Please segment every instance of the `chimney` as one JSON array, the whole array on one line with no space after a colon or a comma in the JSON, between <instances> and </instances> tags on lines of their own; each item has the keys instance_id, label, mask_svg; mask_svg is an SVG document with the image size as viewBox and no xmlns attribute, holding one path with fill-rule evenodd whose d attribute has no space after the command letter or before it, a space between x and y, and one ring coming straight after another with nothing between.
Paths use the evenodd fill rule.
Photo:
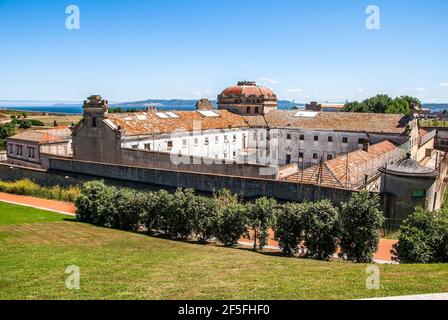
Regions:
<instances>
[{"instance_id":1,"label":"chimney","mask_svg":"<svg viewBox=\"0 0 448 320\"><path fill-rule=\"evenodd\" d=\"M196 110L200 111L211 110L213 109L213 106L209 99L204 98L196 102Z\"/></svg>"},{"instance_id":2,"label":"chimney","mask_svg":"<svg viewBox=\"0 0 448 320\"><path fill-rule=\"evenodd\" d=\"M370 144L368 139L365 139L363 142L363 146L362 150L366 152L370 151L369 150L369 148Z\"/></svg>"}]
</instances>

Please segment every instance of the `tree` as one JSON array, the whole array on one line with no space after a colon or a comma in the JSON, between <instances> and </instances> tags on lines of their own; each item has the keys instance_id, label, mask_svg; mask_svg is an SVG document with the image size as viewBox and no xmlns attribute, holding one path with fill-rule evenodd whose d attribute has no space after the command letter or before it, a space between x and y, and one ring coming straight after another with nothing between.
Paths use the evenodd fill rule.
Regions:
<instances>
[{"instance_id":1,"label":"tree","mask_svg":"<svg viewBox=\"0 0 448 320\"><path fill-rule=\"evenodd\" d=\"M215 231L215 236L224 246L231 247L236 246L241 237L247 233L247 225L246 212L247 208L245 205L238 203L238 197L232 194L227 190L223 190L215 194L215 200L218 206L217 213Z\"/></svg>"},{"instance_id":2,"label":"tree","mask_svg":"<svg viewBox=\"0 0 448 320\"><path fill-rule=\"evenodd\" d=\"M76 208L76 216L78 221L100 225L105 225L106 221L106 214L109 205L110 205L113 194L113 189L107 186L101 181L92 181L84 184L80 190L80 193L75 202Z\"/></svg>"},{"instance_id":3,"label":"tree","mask_svg":"<svg viewBox=\"0 0 448 320\"><path fill-rule=\"evenodd\" d=\"M366 99L360 103L361 102L356 101L352 102L346 102L343 111L348 112L375 113L381 113L404 114L412 114L414 111L409 107L413 102L418 108L421 106L421 102L416 98L408 96L403 96L393 99L387 95L383 94L380 94L373 97Z\"/></svg>"},{"instance_id":4,"label":"tree","mask_svg":"<svg viewBox=\"0 0 448 320\"><path fill-rule=\"evenodd\" d=\"M297 252L304 236L303 215L309 205L308 203L286 203L278 213L274 229L275 233L275 237L278 242L284 256L292 256Z\"/></svg>"},{"instance_id":5,"label":"tree","mask_svg":"<svg viewBox=\"0 0 448 320\"><path fill-rule=\"evenodd\" d=\"M379 235L379 230L384 222L384 218L379 208L379 195L365 191L358 193L354 193L349 202L342 203L341 216L341 233L340 237L341 257L342 257L354 262L371 262L378 248L380 238Z\"/></svg>"},{"instance_id":6,"label":"tree","mask_svg":"<svg viewBox=\"0 0 448 320\"><path fill-rule=\"evenodd\" d=\"M322 201L310 204L304 212L302 217L304 232L304 249L307 253L306 256L316 259L325 260L329 260L336 251L338 243L339 227L339 215L338 211L329 200Z\"/></svg>"},{"instance_id":7,"label":"tree","mask_svg":"<svg viewBox=\"0 0 448 320\"><path fill-rule=\"evenodd\" d=\"M257 199L254 204L249 204L247 207L247 211L248 225L250 229L249 237L253 242L253 247L256 252L257 249L261 250L267 245L269 237L269 230L273 223L275 215L276 207L277 203L275 199L264 197Z\"/></svg>"},{"instance_id":8,"label":"tree","mask_svg":"<svg viewBox=\"0 0 448 320\"><path fill-rule=\"evenodd\" d=\"M438 211L430 212L422 208L418 207L413 214L406 219L400 227L399 243L394 246L396 260L398 260L402 263L425 263L448 262L448 254L446 241L448 240L448 214L443 211Z\"/></svg>"},{"instance_id":9,"label":"tree","mask_svg":"<svg viewBox=\"0 0 448 320\"><path fill-rule=\"evenodd\" d=\"M217 224L217 208L216 201L212 198L197 196L192 206L194 207L193 212L194 212L192 225L192 229L197 238L198 238L203 242L205 242L211 238L215 232L215 227Z\"/></svg>"}]
</instances>

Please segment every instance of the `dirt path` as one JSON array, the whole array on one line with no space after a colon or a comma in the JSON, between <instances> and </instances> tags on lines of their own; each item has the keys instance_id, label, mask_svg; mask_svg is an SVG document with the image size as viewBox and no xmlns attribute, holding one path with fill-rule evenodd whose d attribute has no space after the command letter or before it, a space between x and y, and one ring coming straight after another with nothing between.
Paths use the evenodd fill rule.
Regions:
<instances>
[{"instance_id":1,"label":"dirt path","mask_svg":"<svg viewBox=\"0 0 448 320\"><path fill-rule=\"evenodd\" d=\"M43 199L27 196L16 195L5 193L0 193L0 201L9 203L22 205L35 208L59 213L69 215L74 215L76 210L75 205L72 203L53 200Z\"/></svg>"}]
</instances>

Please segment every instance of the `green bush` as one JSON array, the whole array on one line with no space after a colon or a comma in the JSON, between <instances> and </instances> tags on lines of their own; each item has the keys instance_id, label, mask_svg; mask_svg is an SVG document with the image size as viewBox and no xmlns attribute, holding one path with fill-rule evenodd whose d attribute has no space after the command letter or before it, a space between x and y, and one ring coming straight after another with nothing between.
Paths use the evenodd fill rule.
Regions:
<instances>
[{"instance_id":1,"label":"green bush","mask_svg":"<svg viewBox=\"0 0 448 320\"><path fill-rule=\"evenodd\" d=\"M304 235L303 216L308 209L309 203L304 203L300 204L296 203L286 203L278 213L274 229L275 233L275 237L284 255L288 256L292 256L299 250L299 246L303 240Z\"/></svg>"},{"instance_id":2,"label":"green bush","mask_svg":"<svg viewBox=\"0 0 448 320\"><path fill-rule=\"evenodd\" d=\"M378 231L384 222L384 218L379 208L379 195L367 192L354 193L350 201L346 203L342 203L341 216L341 234L340 239L341 253L341 257L351 261L360 263L365 262L371 262L373 259L373 255L377 252L380 238Z\"/></svg>"},{"instance_id":3,"label":"green bush","mask_svg":"<svg viewBox=\"0 0 448 320\"><path fill-rule=\"evenodd\" d=\"M277 203L275 199L264 197L257 199L254 204L247 205L247 216L248 226L250 229L249 235L249 239L253 240L253 246L254 250L261 250L267 245L269 237L269 228L273 225L276 209Z\"/></svg>"},{"instance_id":4,"label":"green bush","mask_svg":"<svg viewBox=\"0 0 448 320\"><path fill-rule=\"evenodd\" d=\"M336 251L338 243L339 227L339 215L338 211L329 200L325 200L318 202L309 204L303 214L302 217L304 232L304 249L308 257L321 260L329 260Z\"/></svg>"},{"instance_id":5,"label":"green bush","mask_svg":"<svg viewBox=\"0 0 448 320\"><path fill-rule=\"evenodd\" d=\"M81 189L80 193L75 202L76 208L76 215L78 221L90 223L103 226L107 224L107 213L112 206L113 190L112 188L108 187L101 181L92 181L84 184Z\"/></svg>"},{"instance_id":6,"label":"green bush","mask_svg":"<svg viewBox=\"0 0 448 320\"><path fill-rule=\"evenodd\" d=\"M212 198L198 196L192 205L194 210L193 211L193 215L192 230L196 237L200 240L204 242L208 241L213 236L215 232L215 228L217 224L217 206L215 200Z\"/></svg>"},{"instance_id":7,"label":"green bush","mask_svg":"<svg viewBox=\"0 0 448 320\"><path fill-rule=\"evenodd\" d=\"M140 214L140 220L143 226L145 226L149 234L153 233L157 228L157 224L159 213L158 193L153 192L149 192L140 194L139 198L139 202L142 207Z\"/></svg>"},{"instance_id":8,"label":"green bush","mask_svg":"<svg viewBox=\"0 0 448 320\"><path fill-rule=\"evenodd\" d=\"M247 207L239 202L237 196L231 194L228 190L224 190L215 195L215 200L218 206L217 211L215 232L215 236L224 246L231 247L236 246L243 235L247 234L247 228L246 213Z\"/></svg>"},{"instance_id":9,"label":"green bush","mask_svg":"<svg viewBox=\"0 0 448 320\"><path fill-rule=\"evenodd\" d=\"M448 247L447 243L448 237L448 214L443 211L438 211L430 212L421 208L416 208L416 211L405 220L401 226L399 240L398 244L394 247L396 259L403 263L427 263L448 262Z\"/></svg>"}]
</instances>

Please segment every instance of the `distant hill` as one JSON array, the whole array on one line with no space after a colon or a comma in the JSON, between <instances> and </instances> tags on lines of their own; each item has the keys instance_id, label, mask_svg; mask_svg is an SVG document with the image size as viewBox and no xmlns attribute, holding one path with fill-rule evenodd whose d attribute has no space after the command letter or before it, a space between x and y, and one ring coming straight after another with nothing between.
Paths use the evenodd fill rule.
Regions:
<instances>
[{"instance_id":1,"label":"distant hill","mask_svg":"<svg viewBox=\"0 0 448 320\"><path fill-rule=\"evenodd\" d=\"M446 103L423 103L422 106L424 108L429 109L432 111L439 111L448 110L448 104Z\"/></svg>"},{"instance_id":2,"label":"distant hill","mask_svg":"<svg viewBox=\"0 0 448 320\"><path fill-rule=\"evenodd\" d=\"M129 108L135 108L154 107L162 109L180 110L184 109L186 110L190 110L194 109L196 104L197 100L191 100L173 99L169 100L159 99L147 99L147 100L131 102L117 103L111 105L112 107ZM302 107L306 104L299 103L295 103L290 101L284 100L279 100L278 105L279 109L291 109L295 107ZM217 100L210 100L215 108L217 107Z\"/></svg>"}]
</instances>

